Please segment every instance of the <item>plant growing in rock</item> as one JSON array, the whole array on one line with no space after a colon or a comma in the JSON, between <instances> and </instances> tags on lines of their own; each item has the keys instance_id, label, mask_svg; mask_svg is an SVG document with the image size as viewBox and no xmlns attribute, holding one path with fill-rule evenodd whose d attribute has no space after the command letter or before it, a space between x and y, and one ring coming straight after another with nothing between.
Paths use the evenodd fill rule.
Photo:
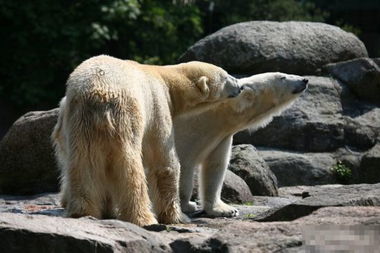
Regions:
<instances>
[{"instance_id":1,"label":"plant growing in rock","mask_svg":"<svg viewBox=\"0 0 380 253\"><path fill-rule=\"evenodd\" d=\"M249 214L245 214L244 217L244 218L251 219L256 217L256 215L251 213L247 213Z\"/></svg>"},{"instance_id":2,"label":"plant growing in rock","mask_svg":"<svg viewBox=\"0 0 380 253\"><path fill-rule=\"evenodd\" d=\"M336 165L331 168L332 172L333 172L338 182L345 184L348 183L352 176L352 170L346 165L341 162L343 161L338 161Z\"/></svg>"}]
</instances>

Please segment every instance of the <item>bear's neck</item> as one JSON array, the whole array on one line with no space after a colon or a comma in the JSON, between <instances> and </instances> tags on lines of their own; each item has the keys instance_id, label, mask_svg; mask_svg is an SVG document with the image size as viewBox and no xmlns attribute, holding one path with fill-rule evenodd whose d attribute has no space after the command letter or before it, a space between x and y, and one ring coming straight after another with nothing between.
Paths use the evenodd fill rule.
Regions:
<instances>
[{"instance_id":1,"label":"bear's neck","mask_svg":"<svg viewBox=\"0 0 380 253\"><path fill-rule=\"evenodd\" d=\"M166 94L172 116L176 116L180 114L184 113L191 109L195 104L196 100L189 96L194 93L194 87L190 80L185 76L174 66L163 66L158 68L158 73L159 71L160 76L166 85L165 90L166 88ZM166 71L169 69L171 71Z\"/></svg>"},{"instance_id":2,"label":"bear's neck","mask_svg":"<svg viewBox=\"0 0 380 253\"><path fill-rule=\"evenodd\" d=\"M205 121L207 119L208 122L214 122L216 128L220 128L220 125L223 125L223 129L227 135L233 134L244 129L248 123L248 119L250 115L247 114L247 111L241 111L237 110L239 101L235 97L234 99L228 100L222 103L216 107L212 110L205 112L204 117Z\"/></svg>"}]
</instances>

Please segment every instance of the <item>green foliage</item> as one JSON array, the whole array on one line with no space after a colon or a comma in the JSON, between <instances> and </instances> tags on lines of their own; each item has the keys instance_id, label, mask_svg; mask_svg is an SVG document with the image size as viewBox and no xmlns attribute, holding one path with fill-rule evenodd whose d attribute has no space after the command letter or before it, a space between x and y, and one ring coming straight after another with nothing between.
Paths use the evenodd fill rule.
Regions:
<instances>
[{"instance_id":1,"label":"green foliage","mask_svg":"<svg viewBox=\"0 0 380 253\"><path fill-rule=\"evenodd\" d=\"M173 227L166 226L166 232L170 232L173 231Z\"/></svg>"},{"instance_id":2,"label":"green foliage","mask_svg":"<svg viewBox=\"0 0 380 253\"><path fill-rule=\"evenodd\" d=\"M361 34L361 30L359 28L352 25L346 24L342 21L337 21L336 24L338 26L342 29L346 31L346 32L350 32L356 35L357 36L359 36Z\"/></svg>"},{"instance_id":3,"label":"green foliage","mask_svg":"<svg viewBox=\"0 0 380 253\"><path fill-rule=\"evenodd\" d=\"M0 86L0 99L23 110L34 109L44 109L55 106L64 93L66 79L75 66L85 59L98 54L107 54L120 58L126 58L152 64L172 64L192 44L205 35L205 31L212 32L224 26L243 21L264 19L273 20L304 20L323 21L326 15L309 1L285 0L213 0L184 1L164 0L160 1L148 0L77 0L73 1L55 0L26 1L18 0L0 0L0 20L2 24L0 46L2 53L0 64L1 81ZM215 5L214 12L208 10L213 1ZM179 2L192 2L184 5Z\"/></svg>"},{"instance_id":4,"label":"green foliage","mask_svg":"<svg viewBox=\"0 0 380 253\"><path fill-rule=\"evenodd\" d=\"M340 161L338 161L336 165L331 168L339 183L348 183L352 176L352 172L351 169Z\"/></svg>"},{"instance_id":5,"label":"green foliage","mask_svg":"<svg viewBox=\"0 0 380 253\"><path fill-rule=\"evenodd\" d=\"M245 213L244 218L246 218L250 219L256 217L257 215L250 213L246 214Z\"/></svg>"},{"instance_id":6,"label":"green foliage","mask_svg":"<svg viewBox=\"0 0 380 253\"><path fill-rule=\"evenodd\" d=\"M98 54L107 54L122 58L127 58L149 63L173 63L184 50L198 39L203 34L199 9L193 5L173 5L172 1L134 0L99 0L65 1L61 0L25 1L18 0L8 1L1 0L0 15L3 26L0 31L2 55L0 62L0 71L2 78L0 86L0 99L16 105L20 108L28 106L45 108L57 104L59 98L63 96L65 87L65 81L75 66L85 59Z\"/></svg>"},{"instance_id":7,"label":"green foliage","mask_svg":"<svg viewBox=\"0 0 380 253\"><path fill-rule=\"evenodd\" d=\"M252 201L246 201L248 202L244 202L243 205L252 206L254 205L254 202Z\"/></svg>"}]
</instances>

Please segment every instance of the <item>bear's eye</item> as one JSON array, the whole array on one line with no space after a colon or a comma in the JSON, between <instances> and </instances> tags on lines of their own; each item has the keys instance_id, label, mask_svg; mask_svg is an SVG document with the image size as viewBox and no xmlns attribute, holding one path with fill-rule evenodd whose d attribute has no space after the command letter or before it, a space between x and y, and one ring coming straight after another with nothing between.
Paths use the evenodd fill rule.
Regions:
<instances>
[{"instance_id":1,"label":"bear's eye","mask_svg":"<svg viewBox=\"0 0 380 253\"><path fill-rule=\"evenodd\" d=\"M284 76L280 77L280 80L285 80L286 78L287 77Z\"/></svg>"}]
</instances>

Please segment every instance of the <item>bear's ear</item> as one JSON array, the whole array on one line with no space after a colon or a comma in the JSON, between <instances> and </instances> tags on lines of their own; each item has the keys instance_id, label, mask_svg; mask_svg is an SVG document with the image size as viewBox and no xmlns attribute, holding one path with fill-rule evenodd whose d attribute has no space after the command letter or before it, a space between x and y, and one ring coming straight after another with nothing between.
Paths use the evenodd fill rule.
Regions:
<instances>
[{"instance_id":1,"label":"bear's ear","mask_svg":"<svg viewBox=\"0 0 380 253\"><path fill-rule=\"evenodd\" d=\"M208 86L209 78L205 77L207 76L202 76L197 82L196 84L198 88L203 95L207 95L210 91Z\"/></svg>"}]
</instances>

